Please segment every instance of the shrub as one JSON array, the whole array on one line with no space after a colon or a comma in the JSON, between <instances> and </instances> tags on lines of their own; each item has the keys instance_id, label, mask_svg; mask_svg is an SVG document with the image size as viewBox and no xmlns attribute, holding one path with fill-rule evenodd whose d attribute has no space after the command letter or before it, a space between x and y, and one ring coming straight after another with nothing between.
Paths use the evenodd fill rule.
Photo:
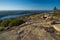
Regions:
<instances>
[{"instance_id":1,"label":"shrub","mask_svg":"<svg viewBox=\"0 0 60 40\"><path fill-rule=\"evenodd\" d=\"M10 27L17 26L25 22L23 20L15 19L16 20L12 20L9 24L8 26Z\"/></svg>"},{"instance_id":2,"label":"shrub","mask_svg":"<svg viewBox=\"0 0 60 40\"><path fill-rule=\"evenodd\" d=\"M6 27L7 27L10 21L8 20L4 20L1 22L1 26Z\"/></svg>"},{"instance_id":3,"label":"shrub","mask_svg":"<svg viewBox=\"0 0 60 40\"><path fill-rule=\"evenodd\" d=\"M4 29L4 27L0 27L0 31L3 31Z\"/></svg>"}]
</instances>

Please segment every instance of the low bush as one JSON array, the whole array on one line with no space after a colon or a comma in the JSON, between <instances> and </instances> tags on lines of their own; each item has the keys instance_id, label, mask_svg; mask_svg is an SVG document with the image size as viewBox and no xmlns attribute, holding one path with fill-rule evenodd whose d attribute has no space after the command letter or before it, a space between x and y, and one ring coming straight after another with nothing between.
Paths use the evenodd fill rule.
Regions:
<instances>
[{"instance_id":1,"label":"low bush","mask_svg":"<svg viewBox=\"0 0 60 40\"><path fill-rule=\"evenodd\" d=\"M0 27L0 31L3 31L4 29L4 27Z\"/></svg>"}]
</instances>

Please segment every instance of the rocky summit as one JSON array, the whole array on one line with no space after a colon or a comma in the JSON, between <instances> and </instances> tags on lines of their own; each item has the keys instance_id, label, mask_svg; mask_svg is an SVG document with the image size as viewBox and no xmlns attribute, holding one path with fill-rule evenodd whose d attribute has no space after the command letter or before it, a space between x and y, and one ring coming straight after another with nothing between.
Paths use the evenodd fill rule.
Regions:
<instances>
[{"instance_id":1,"label":"rocky summit","mask_svg":"<svg viewBox=\"0 0 60 40\"><path fill-rule=\"evenodd\" d=\"M0 40L60 40L60 32L57 31L53 26L55 25L53 21L54 20L54 16L52 19L52 16L50 14L46 14L42 13L43 14L30 15L30 16L26 18L27 19L26 22L18 26L14 27L13 27L10 29L6 31L4 31L1 33L0 34ZM57 23L56 25L58 25ZM24 20L25 20L26 19L24 19Z\"/></svg>"}]
</instances>

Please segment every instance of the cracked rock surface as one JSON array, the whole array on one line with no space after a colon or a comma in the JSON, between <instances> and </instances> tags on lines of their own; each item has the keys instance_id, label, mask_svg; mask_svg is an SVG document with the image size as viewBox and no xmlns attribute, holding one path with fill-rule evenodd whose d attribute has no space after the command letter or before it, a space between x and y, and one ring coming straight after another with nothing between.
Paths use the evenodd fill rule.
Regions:
<instances>
[{"instance_id":1,"label":"cracked rock surface","mask_svg":"<svg viewBox=\"0 0 60 40\"><path fill-rule=\"evenodd\" d=\"M38 17L34 17L34 19L32 19L24 23L25 24L20 25L13 29L12 27L13 30L2 32L4 33L0 33L0 40L60 40L60 37L58 36L54 33L47 32L45 29L48 29L44 27L51 27L51 25L49 25L46 21L46 20L41 19L37 16Z\"/></svg>"}]
</instances>

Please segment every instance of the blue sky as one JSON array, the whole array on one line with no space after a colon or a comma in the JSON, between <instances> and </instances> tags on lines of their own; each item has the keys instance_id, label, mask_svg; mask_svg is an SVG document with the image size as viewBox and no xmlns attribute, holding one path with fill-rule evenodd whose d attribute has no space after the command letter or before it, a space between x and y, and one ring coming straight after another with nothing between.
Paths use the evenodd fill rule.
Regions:
<instances>
[{"instance_id":1,"label":"blue sky","mask_svg":"<svg viewBox=\"0 0 60 40\"><path fill-rule=\"evenodd\" d=\"M0 10L52 10L55 6L60 9L60 0L0 0Z\"/></svg>"}]
</instances>

